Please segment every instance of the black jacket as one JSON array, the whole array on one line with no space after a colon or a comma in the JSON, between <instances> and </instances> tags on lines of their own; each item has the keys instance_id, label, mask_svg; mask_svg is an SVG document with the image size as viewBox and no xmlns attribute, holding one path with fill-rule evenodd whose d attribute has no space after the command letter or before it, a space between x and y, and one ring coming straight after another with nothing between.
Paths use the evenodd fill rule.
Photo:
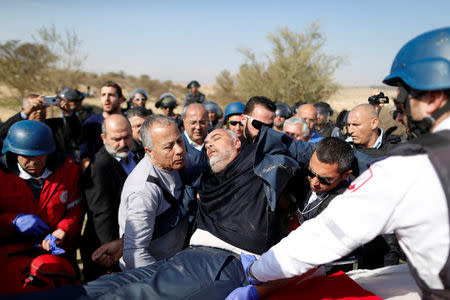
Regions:
<instances>
[{"instance_id":1,"label":"black jacket","mask_svg":"<svg viewBox=\"0 0 450 300\"><path fill-rule=\"evenodd\" d=\"M85 191L87 214L88 218L82 239L81 249L84 266L84 274L91 280L106 272L91 261L91 255L97 248L104 244L119 238L118 209L119 211L120 198L123 186L128 175L118 161L102 147L96 154L95 159L86 170L83 180L83 187Z\"/></svg>"},{"instance_id":2,"label":"black jacket","mask_svg":"<svg viewBox=\"0 0 450 300\"><path fill-rule=\"evenodd\" d=\"M385 156L392 150L398 146L398 144L402 143L402 141L401 137L402 136L390 134L398 127L394 127L396 126L390 128L384 133L382 137L382 141L381 145L378 149L374 148L367 148L351 143L355 150L357 150L365 154L371 156L369 157L377 158Z\"/></svg>"}]
</instances>

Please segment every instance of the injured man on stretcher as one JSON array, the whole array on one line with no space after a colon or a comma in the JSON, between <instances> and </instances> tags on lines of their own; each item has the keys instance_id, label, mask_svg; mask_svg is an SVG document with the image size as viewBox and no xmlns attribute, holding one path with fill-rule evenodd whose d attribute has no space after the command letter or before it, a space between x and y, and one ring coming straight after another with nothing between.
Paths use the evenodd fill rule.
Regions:
<instances>
[{"instance_id":1,"label":"injured man on stretcher","mask_svg":"<svg viewBox=\"0 0 450 300\"><path fill-rule=\"evenodd\" d=\"M190 247L183 250L170 259L158 261L148 266L120 273L105 275L82 286L69 286L32 296L45 299L62 297L73 299L87 297L93 298L104 297L132 298L177 299L223 299L236 288L249 285L248 276L242 267L241 258L252 254L258 256L282 239L288 233L287 226L289 208L292 201L287 194L295 173L301 164L306 164L313 152L313 145L305 142L296 143L288 136L269 129L263 126L258 143L242 146L236 135L232 131L221 129L215 130L208 135L205 144L210 169L204 172L200 180L197 222L197 228L190 240ZM97 260L105 264L111 264L119 259L123 245L121 239L103 246L97 253Z\"/></svg>"},{"instance_id":2,"label":"injured man on stretcher","mask_svg":"<svg viewBox=\"0 0 450 300\"><path fill-rule=\"evenodd\" d=\"M286 227L288 208L291 201L283 192L299 166L299 162L285 153L286 143L291 143L291 138L283 134L270 130L271 134L260 138L264 143L252 144L242 147L240 141L234 133L228 130L219 129L213 131L207 136L205 143L210 169L204 172L200 181L200 187L197 220L197 228L190 241L190 247L183 250L170 259L158 261L151 265L120 273L105 275L82 286L69 286L32 296L45 299L61 297L68 299L87 297L103 297L107 298L116 297L160 299L196 298L223 299L235 288L249 284L239 258L240 253L260 255L281 240L287 233ZM110 244L103 261L118 259L118 254L113 252L123 246L119 239L116 243ZM305 143L300 146L304 156L308 157L312 154L313 146ZM270 144L270 149L263 148Z\"/></svg>"}]
</instances>

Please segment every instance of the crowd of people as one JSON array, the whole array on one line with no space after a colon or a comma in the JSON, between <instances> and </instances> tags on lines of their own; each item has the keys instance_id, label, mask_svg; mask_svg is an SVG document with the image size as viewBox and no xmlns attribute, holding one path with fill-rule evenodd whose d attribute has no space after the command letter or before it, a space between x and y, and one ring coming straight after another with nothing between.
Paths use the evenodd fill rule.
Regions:
<instances>
[{"instance_id":1,"label":"crowd of people","mask_svg":"<svg viewBox=\"0 0 450 300\"><path fill-rule=\"evenodd\" d=\"M181 114L176 114L177 98L171 93L162 93L155 105L158 113L146 108L148 91L136 88L126 102L119 84L109 81L100 87L101 112L97 114L82 105L84 94L65 86L57 96L61 117L46 118L47 100L36 93L24 97L22 110L0 125L2 148L0 160L0 222L2 235L0 265L7 275L0 287L0 295L22 294L23 298L69 298L96 297L176 299L257 299L289 285L299 276L310 273L318 265L324 265L327 273L358 268L372 269L408 262L424 299L450 299L449 163L450 27L421 34L400 50L384 83L398 87L398 97L394 100L396 121L406 128L407 136L393 135L394 129L381 130L379 116L382 104L371 101L354 106L345 117L345 128L332 122L333 109L328 103L305 99L293 106L261 96L253 96L245 103L232 101L223 111L215 102L207 102L198 81L191 81ZM77 264L76 249L80 249L82 268Z\"/></svg>"}]
</instances>

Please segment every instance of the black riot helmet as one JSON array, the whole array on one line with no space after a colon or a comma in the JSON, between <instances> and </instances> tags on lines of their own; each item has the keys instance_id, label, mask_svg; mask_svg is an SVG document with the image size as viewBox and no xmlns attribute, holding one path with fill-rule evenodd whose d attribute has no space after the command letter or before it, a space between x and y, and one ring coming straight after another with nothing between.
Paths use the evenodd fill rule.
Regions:
<instances>
[{"instance_id":1,"label":"black riot helmet","mask_svg":"<svg viewBox=\"0 0 450 300\"><path fill-rule=\"evenodd\" d=\"M275 103L276 106L275 117L279 116L283 117L287 119L291 117L292 115L292 111L290 107L286 104L284 103L279 102Z\"/></svg>"}]
</instances>

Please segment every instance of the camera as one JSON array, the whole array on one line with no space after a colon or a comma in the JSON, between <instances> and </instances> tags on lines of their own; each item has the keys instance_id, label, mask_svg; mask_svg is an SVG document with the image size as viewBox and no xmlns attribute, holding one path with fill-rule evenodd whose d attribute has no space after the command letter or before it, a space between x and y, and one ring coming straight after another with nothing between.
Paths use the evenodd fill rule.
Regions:
<instances>
[{"instance_id":1,"label":"camera","mask_svg":"<svg viewBox=\"0 0 450 300\"><path fill-rule=\"evenodd\" d=\"M54 105L58 105L59 101L57 96L55 95L53 96L44 96L43 99L45 102L44 106L45 105L47 106Z\"/></svg>"},{"instance_id":2,"label":"camera","mask_svg":"<svg viewBox=\"0 0 450 300\"><path fill-rule=\"evenodd\" d=\"M371 96L368 98L369 105L370 104L374 105L382 103L383 104L389 103L389 98L386 96L385 96L383 92L381 92L377 95Z\"/></svg>"}]
</instances>

